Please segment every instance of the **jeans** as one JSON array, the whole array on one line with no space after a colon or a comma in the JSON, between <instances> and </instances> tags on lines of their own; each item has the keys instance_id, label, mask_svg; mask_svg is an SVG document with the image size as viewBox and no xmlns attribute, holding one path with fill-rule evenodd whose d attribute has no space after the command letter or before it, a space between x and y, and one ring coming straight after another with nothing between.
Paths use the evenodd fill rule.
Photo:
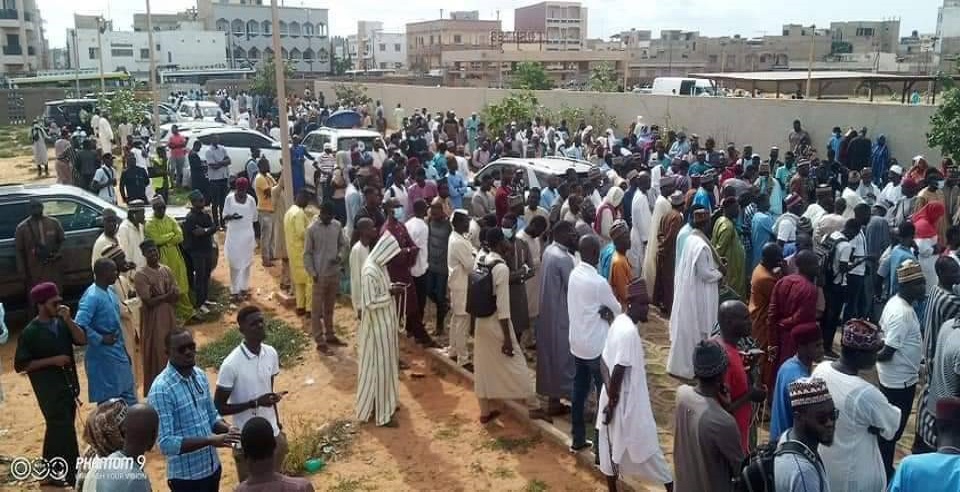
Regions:
<instances>
[{"instance_id":1,"label":"jeans","mask_svg":"<svg viewBox=\"0 0 960 492\"><path fill-rule=\"evenodd\" d=\"M274 236L275 230L273 226L273 212L260 211L258 214L258 222L260 225L260 241L261 257L264 262L272 261L275 257L275 252L274 248L275 240Z\"/></svg>"},{"instance_id":2,"label":"jeans","mask_svg":"<svg viewBox=\"0 0 960 492\"><path fill-rule=\"evenodd\" d=\"M822 327L824 350L831 353L836 332L839 326L844 304L845 292L845 286L829 283L823 287L826 304L823 316Z\"/></svg>"},{"instance_id":3,"label":"jeans","mask_svg":"<svg viewBox=\"0 0 960 492\"><path fill-rule=\"evenodd\" d=\"M447 286L448 276L446 272L439 273L428 271L426 275L427 279L427 296L435 303L437 312L436 315L436 333L439 334L443 332L444 322L448 311Z\"/></svg>"},{"instance_id":4,"label":"jeans","mask_svg":"<svg viewBox=\"0 0 960 492\"><path fill-rule=\"evenodd\" d=\"M186 162L186 155L181 157L170 157L168 162L169 170L169 174L173 179L172 186L179 187L183 186L184 169Z\"/></svg>"},{"instance_id":5,"label":"jeans","mask_svg":"<svg viewBox=\"0 0 960 492\"><path fill-rule=\"evenodd\" d=\"M211 273L212 253L209 251L192 251L189 253L193 276L191 288L195 296L194 306L198 308L204 305L208 299L209 288Z\"/></svg>"},{"instance_id":6,"label":"jeans","mask_svg":"<svg viewBox=\"0 0 960 492\"><path fill-rule=\"evenodd\" d=\"M878 436L878 445L887 475L889 481L892 477L894 472L893 463L895 454L896 446L904 431L909 417L911 413L912 408L917 386L916 384L903 388L888 388L880 383L879 388L890 404L900 409L901 413L898 430L891 441Z\"/></svg>"},{"instance_id":7,"label":"jeans","mask_svg":"<svg viewBox=\"0 0 960 492\"><path fill-rule=\"evenodd\" d=\"M222 472L222 468L218 466L215 472L211 475L207 477L193 480L175 479L168 479L167 482L171 492L219 492L219 486Z\"/></svg>"},{"instance_id":8,"label":"jeans","mask_svg":"<svg viewBox=\"0 0 960 492\"><path fill-rule=\"evenodd\" d=\"M574 357L576 370L573 385L573 390L571 399L572 447L580 447L586 442L586 428L584 420L585 406L591 390L591 383L596 390L598 398L602 387L601 362L601 357L588 360Z\"/></svg>"},{"instance_id":9,"label":"jeans","mask_svg":"<svg viewBox=\"0 0 960 492\"><path fill-rule=\"evenodd\" d=\"M224 179L220 180L211 180L209 184L210 200L212 216L215 225L220 226L223 224L222 215L225 199L228 193L228 180Z\"/></svg>"},{"instance_id":10,"label":"jeans","mask_svg":"<svg viewBox=\"0 0 960 492\"><path fill-rule=\"evenodd\" d=\"M845 305L843 313L843 322L857 318L866 318L870 315L867 311L867 297L865 281L865 277L860 275L847 274L847 283L845 295Z\"/></svg>"}]
</instances>

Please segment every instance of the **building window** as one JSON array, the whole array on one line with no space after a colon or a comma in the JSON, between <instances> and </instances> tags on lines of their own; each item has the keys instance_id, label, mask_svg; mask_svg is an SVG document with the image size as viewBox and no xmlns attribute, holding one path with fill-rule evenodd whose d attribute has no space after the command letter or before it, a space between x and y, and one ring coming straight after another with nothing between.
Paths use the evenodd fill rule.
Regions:
<instances>
[{"instance_id":1,"label":"building window","mask_svg":"<svg viewBox=\"0 0 960 492\"><path fill-rule=\"evenodd\" d=\"M161 51L161 46L160 44L156 44L155 50L157 51Z\"/></svg>"},{"instance_id":2,"label":"building window","mask_svg":"<svg viewBox=\"0 0 960 492\"><path fill-rule=\"evenodd\" d=\"M386 44L384 43L379 43L378 48L379 51L381 52L385 52L386 50Z\"/></svg>"},{"instance_id":3,"label":"building window","mask_svg":"<svg viewBox=\"0 0 960 492\"><path fill-rule=\"evenodd\" d=\"M93 60L94 59L98 59L98 49L93 47L89 48L88 47L88 51L89 59Z\"/></svg>"},{"instance_id":4,"label":"building window","mask_svg":"<svg viewBox=\"0 0 960 492\"><path fill-rule=\"evenodd\" d=\"M716 64L718 61L718 55L709 55L709 63L712 64Z\"/></svg>"},{"instance_id":5,"label":"building window","mask_svg":"<svg viewBox=\"0 0 960 492\"><path fill-rule=\"evenodd\" d=\"M386 62L380 62L379 64L379 68L382 69L386 69L387 67L387 66Z\"/></svg>"},{"instance_id":6,"label":"building window","mask_svg":"<svg viewBox=\"0 0 960 492\"><path fill-rule=\"evenodd\" d=\"M134 52L132 48L111 48L111 57L134 57Z\"/></svg>"},{"instance_id":7,"label":"building window","mask_svg":"<svg viewBox=\"0 0 960 492\"><path fill-rule=\"evenodd\" d=\"M454 44L462 44L462 36L458 34L455 34L453 37Z\"/></svg>"},{"instance_id":8,"label":"building window","mask_svg":"<svg viewBox=\"0 0 960 492\"><path fill-rule=\"evenodd\" d=\"M856 36L870 37L874 36L874 29L872 28L857 28L856 31Z\"/></svg>"},{"instance_id":9,"label":"building window","mask_svg":"<svg viewBox=\"0 0 960 492\"><path fill-rule=\"evenodd\" d=\"M140 49L140 58L143 59L148 59L150 56L150 52L148 48L146 49Z\"/></svg>"},{"instance_id":10,"label":"building window","mask_svg":"<svg viewBox=\"0 0 960 492\"><path fill-rule=\"evenodd\" d=\"M401 45L400 43L396 43L395 45L394 43L394 52L400 52L401 50Z\"/></svg>"},{"instance_id":11,"label":"building window","mask_svg":"<svg viewBox=\"0 0 960 492\"><path fill-rule=\"evenodd\" d=\"M434 36L432 35L430 35L429 40L429 44L432 45L434 44Z\"/></svg>"}]
</instances>

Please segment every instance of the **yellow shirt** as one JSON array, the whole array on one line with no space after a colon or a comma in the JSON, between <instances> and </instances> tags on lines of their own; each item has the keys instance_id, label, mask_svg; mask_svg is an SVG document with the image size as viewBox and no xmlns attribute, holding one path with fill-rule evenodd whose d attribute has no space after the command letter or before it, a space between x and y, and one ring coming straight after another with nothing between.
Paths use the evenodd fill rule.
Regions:
<instances>
[{"instance_id":1,"label":"yellow shirt","mask_svg":"<svg viewBox=\"0 0 960 492\"><path fill-rule=\"evenodd\" d=\"M254 181L254 186L257 198L257 210L261 212L273 212L273 204L271 198L271 190L277 184L275 180L272 176L262 173L258 173Z\"/></svg>"}]
</instances>

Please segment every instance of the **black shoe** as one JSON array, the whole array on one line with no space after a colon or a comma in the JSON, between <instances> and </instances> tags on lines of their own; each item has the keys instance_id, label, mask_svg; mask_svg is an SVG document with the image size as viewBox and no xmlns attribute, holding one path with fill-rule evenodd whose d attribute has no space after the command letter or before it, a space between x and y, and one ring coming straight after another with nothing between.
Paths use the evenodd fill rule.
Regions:
<instances>
[{"instance_id":1,"label":"black shoe","mask_svg":"<svg viewBox=\"0 0 960 492\"><path fill-rule=\"evenodd\" d=\"M440 347L431 337L427 336L426 337L420 338L415 341L424 348L438 348Z\"/></svg>"},{"instance_id":2,"label":"black shoe","mask_svg":"<svg viewBox=\"0 0 960 492\"><path fill-rule=\"evenodd\" d=\"M587 439L585 442L579 445L572 445L568 448L571 453L577 453L581 451L589 449L593 446L593 442Z\"/></svg>"}]
</instances>

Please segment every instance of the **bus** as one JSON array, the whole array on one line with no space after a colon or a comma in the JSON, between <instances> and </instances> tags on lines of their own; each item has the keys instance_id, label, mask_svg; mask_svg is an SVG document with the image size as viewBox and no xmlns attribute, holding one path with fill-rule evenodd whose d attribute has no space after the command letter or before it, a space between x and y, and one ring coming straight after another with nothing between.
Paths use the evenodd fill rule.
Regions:
<instances>
[{"instance_id":1,"label":"bus","mask_svg":"<svg viewBox=\"0 0 960 492\"><path fill-rule=\"evenodd\" d=\"M179 69L159 70L160 85L171 84L196 84L202 86L209 80L226 79L234 80L252 78L256 72L253 68L201 68L197 69Z\"/></svg>"},{"instance_id":2,"label":"bus","mask_svg":"<svg viewBox=\"0 0 960 492\"><path fill-rule=\"evenodd\" d=\"M83 70L75 71L41 72L34 76L9 78L5 80L5 87L9 89L26 88L61 88L75 91L78 84L80 93L74 95L78 97L87 92L101 90L101 76L98 71ZM120 89L135 88L135 80L128 72L105 72L103 75L104 85L107 91L114 91Z\"/></svg>"}]
</instances>

